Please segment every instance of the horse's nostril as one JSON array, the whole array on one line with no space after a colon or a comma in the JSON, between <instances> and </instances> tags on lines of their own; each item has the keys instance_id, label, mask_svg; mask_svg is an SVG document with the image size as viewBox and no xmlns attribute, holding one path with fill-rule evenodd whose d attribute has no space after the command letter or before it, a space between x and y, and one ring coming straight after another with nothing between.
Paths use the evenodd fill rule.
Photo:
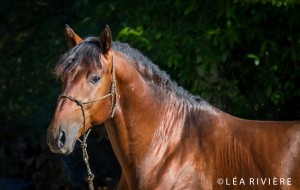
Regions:
<instances>
[{"instance_id":1,"label":"horse's nostril","mask_svg":"<svg viewBox=\"0 0 300 190\"><path fill-rule=\"evenodd\" d=\"M65 145L66 139L66 135L64 131L60 131L57 144L59 148L63 148Z\"/></svg>"}]
</instances>

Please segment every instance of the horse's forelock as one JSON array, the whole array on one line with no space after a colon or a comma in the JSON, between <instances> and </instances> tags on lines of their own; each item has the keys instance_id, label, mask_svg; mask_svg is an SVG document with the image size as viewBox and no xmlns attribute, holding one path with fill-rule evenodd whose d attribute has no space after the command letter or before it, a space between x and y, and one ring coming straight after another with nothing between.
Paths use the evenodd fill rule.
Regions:
<instances>
[{"instance_id":1,"label":"horse's forelock","mask_svg":"<svg viewBox=\"0 0 300 190\"><path fill-rule=\"evenodd\" d=\"M91 37L86 39L81 43L74 47L70 49L64 54L62 56L58 62L54 70L54 74L57 79L63 79L71 74L71 73L74 74L79 66L80 65L85 67L89 67L93 65L94 65L101 68L102 66L100 62L100 52L99 39Z\"/></svg>"}]
</instances>

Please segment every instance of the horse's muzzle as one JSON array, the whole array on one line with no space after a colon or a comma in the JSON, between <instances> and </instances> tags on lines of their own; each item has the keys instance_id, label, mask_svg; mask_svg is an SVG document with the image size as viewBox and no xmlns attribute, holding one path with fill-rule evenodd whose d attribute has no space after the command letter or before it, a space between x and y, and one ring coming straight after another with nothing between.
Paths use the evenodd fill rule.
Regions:
<instances>
[{"instance_id":1,"label":"horse's muzzle","mask_svg":"<svg viewBox=\"0 0 300 190\"><path fill-rule=\"evenodd\" d=\"M55 153L69 154L70 153L73 151L76 140L76 136L75 135L75 139L72 139L68 138L66 131L61 128L60 127L58 131L48 129L47 136L47 143L49 146L51 151Z\"/></svg>"}]
</instances>

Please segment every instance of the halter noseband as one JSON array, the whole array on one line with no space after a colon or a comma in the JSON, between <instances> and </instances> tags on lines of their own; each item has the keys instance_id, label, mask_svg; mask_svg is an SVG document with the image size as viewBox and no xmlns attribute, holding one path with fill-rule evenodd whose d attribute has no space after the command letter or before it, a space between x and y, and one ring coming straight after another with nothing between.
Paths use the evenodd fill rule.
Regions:
<instances>
[{"instance_id":1,"label":"halter noseband","mask_svg":"<svg viewBox=\"0 0 300 190\"><path fill-rule=\"evenodd\" d=\"M88 160L88 156L86 148L87 148L86 140L90 132L90 129L86 134L86 118L85 111L83 106L86 104L90 104L99 101L108 97L111 97L111 103L110 118L113 118L115 110L116 102L117 99L116 94L116 84L115 73L114 58L112 55L112 72L111 70L112 76L112 82L110 88L110 92L107 94L97 99L85 102L83 102L65 93L62 93L59 97L59 99L63 98L67 98L70 100L75 102L81 109L83 117L83 132L84 130L83 136L83 140L79 140L81 139L79 137L78 140L81 144L81 145L83 152L84 161L87 167L88 175L86 179L88 183L89 189L92 190L94 189L93 186L92 180L94 179L94 175L91 171L90 166Z\"/></svg>"}]
</instances>

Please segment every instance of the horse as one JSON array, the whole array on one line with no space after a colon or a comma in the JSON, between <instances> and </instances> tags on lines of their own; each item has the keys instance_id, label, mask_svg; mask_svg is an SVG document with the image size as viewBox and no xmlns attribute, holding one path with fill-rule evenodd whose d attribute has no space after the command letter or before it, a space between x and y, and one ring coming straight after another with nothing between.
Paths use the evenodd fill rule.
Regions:
<instances>
[{"instance_id":1,"label":"horse","mask_svg":"<svg viewBox=\"0 0 300 190\"><path fill-rule=\"evenodd\" d=\"M242 119L228 114L214 107L198 96L192 95L170 79L168 75L146 57L125 43L113 42L110 28L106 26L98 37L90 37L83 39L66 25L65 34L69 49L59 60L55 69L55 75L62 80L62 93L59 97L53 118L47 132L47 141L52 153L70 154L73 150L77 140L95 125L104 124L114 152L121 167L122 173L117 189L141 189L145 190L162 189L194 189L198 190L227 189L300 189L300 121L259 121Z\"/></svg>"}]
</instances>

